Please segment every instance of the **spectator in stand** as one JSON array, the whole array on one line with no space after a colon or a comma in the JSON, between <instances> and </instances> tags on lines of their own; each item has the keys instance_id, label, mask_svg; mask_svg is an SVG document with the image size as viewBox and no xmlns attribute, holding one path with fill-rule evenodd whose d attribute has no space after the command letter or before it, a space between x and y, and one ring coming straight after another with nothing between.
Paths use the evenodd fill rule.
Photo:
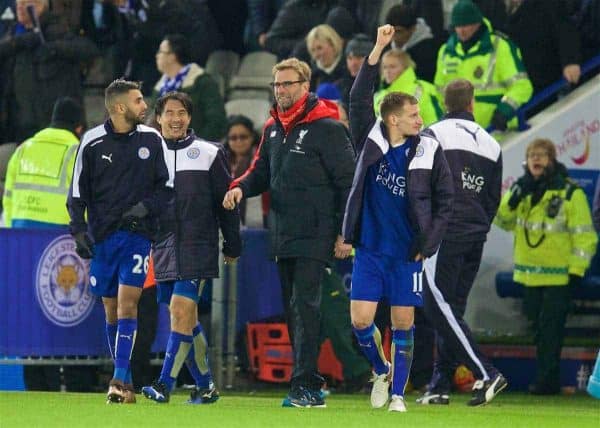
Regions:
<instances>
[{"instance_id":1,"label":"spectator in stand","mask_svg":"<svg viewBox=\"0 0 600 428\"><path fill-rule=\"evenodd\" d=\"M143 82L143 94L149 94L152 90L152 85L160 76L156 69L153 57L164 37L169 34L183 33L188 40L190 48L190 61L203 66L212 51L219 49L223 46L224 39L207 4L207 0L131 0L133 4L130 8L130 21L134 27L131 70L127 77Z\"/></svg>"},{"instance_id":2,"label":"spectator in stand","mask_svg":"<svg viewBox=\"0 0 600 428\"><path fill-rule=\"evenodd\" d=\"M235 115L228 118L224 147L231 175L234 179L239 177L249 168L256 151L260 138L257 132L255 131L253 122L247 117L242 115ZM239 209L241 224L250 227L263 227L266 222L266 217L263 213L262 202L262 196L255 197L242 200L239 205Z\"/></svg>"},{"instance_id":3,"label":"spectator in stand","mask_svg":"<svg viewBox=\"0 0 600 428\"><path fill-rule=\"evenodd\" d=\"M349 106L349 96L350 90L359 71L366 57L370 52L374 44L365 34L357 34L346 44L345 51L347 72L342 78L335 81L335 85L338 87L340 94L340 100L345 106Z\"/></svg>"},{"instance_id":4,"label":"spectator in stand","mask_svg":"<svg viewBox=\"0 0 600 428\"><path fill-rule=\"evenodd\" d=\"M356 32L364 33L370 38L374 38L377 33L377 29L382 19L382 15L385 16L384 6L389 2L385 0L340 0L339 5L349 11L352 15L356 23Z\"/></svg>"},{"instance_id":5,"label":"spectator in stand","mask_svg":"<svg viewBox=\"0 0 600 428\"><path fill-rule=\"evenodd\" d=\"M506 5L507 1L505 0L475 0L473 1L482 12L483 16L487 17L491 23L493 28L503 30L505 27L507 15ZM452 35L451 12L454 7L460 0L442 0L445 26ZM429 3L430 0L422 0L422 3Z\"/></svg>"},{"instance_id":6,"label":"spectator in stand","mask_svg":"<svg viewBox=\"0 0 600 428\"><path fill-rule=\"evenodd\" d=\"M415 64L408 53L395 49L390 49L382 57L380 73L382 77L379 88L374 95L374 106L376 114L379 116L379 107L386 95L393 92L402 92L412 95L419 100L419 107L424 126L427 126L439 120L443 114L441 98L437 90L431 83L418 79L415 72Z\"/></svg>"},{"instance_id":7,"label":"spectator in stand","mask_svg":"<svg viewBox=\"0 0 600 428\"><path fill-rule=\"evenodd\" d=\"M189 43L187 37L181 34L166 35L156 53L156 67L163 75L156 84L149 99L148 104L153 106L158 98L169 92L180 91L188 94L192 98L194 109L191 126L198 137L211 141L218 141L225 135L226 117L223 100L220 94L218 84L203 68L191 60Z\"/></svg>"},{"instance_id":8,"label":"spectator in stand","mask_svg":"<svg viewBox=\"0 0 600 428\"><path fill-rule=\"evenodd\" d=\"M474 115L477 123L485 128L491 125L502 132L510 126L515 128L517 124L515 116L516 110L530 99L533 92L533 88L522 62L520 51L511 40L493 30L492 25L482 14L480 9L470 0L461 0L453 7L451 24L454 29L453 33L439 50L434 83L441 92L447 83L457 78L464 78L472 82L475 87L475 100Z\"/></svg>"},{"instance_id":9,"label":"spectator in stand","mask_svg":"<svg viewBox=\"0 0 600 428\"><path fill-rule=\"evenodd\" d=\"M327 82L334 82L344 77L347 73L346 66L342 60L343 48L343 40L335 30L329 25L323 24L315 27L309 32L306 38L306 44L312 60L311 67L312 76L310 84L311 91L314 91L321 84Z\"/></svg>"},{"instance_id":10,"label":"spectator in stand","mask_svg":"<svg viewBox=\"0 0 600 428\"><path fill-rule=\"evenodd\" d=\"M82 98L81 71L81 62L91 60L98 55L98 49L89 39L73 34L60 18L48 10L48 0L16 0L17 23L0 42L0 59L2 90L0 101L0 141L23 141L47 125L50 121L55 101L60 97L69 96L80 102ZM26 9L28 5L33 5L41 27L39 32L34 31L34 25Z\"/></svg>"},{"instance_id":11,"label":"spectator in stand","mask_svg":"<svg viewBox=\"0 0 600 428\"><path fill-rule=\"evenodd\" d=\"M562 2L542 0L511 0L510 4L508 22L506 32L521 50L523 61L536 93L563 77L572 85L577 85L581 74L580 66L581 60L580 35L573 23L568 20L564 6Z\"/></svg>"},{"instance_id":12,"label":"spectator in stand","mask_svg":"<svg viewBox=\"0 0 600 428\"><path fill-rule=\"evenodd\" d=\"M119 0L107 1L83 0L82 9L81 25L85 35L91 39L99 48L102 56L103 64L104 78L109 82L124 74L131 54L130 42L131 38L131 27L127 19L127 15L120 10L118 6Z\"/></svg>"},{"instance_id":13,"label":"spectator in stand","mask_svg":"<svg viewBox=\"0 0 600 428\"><path fill-rule=\"evenodd\" d=\"M556 149L551 140L537 139L528 145L526 152L526 172L503 196L495 222L500 227L514 233L514 281L524 286L524 309L533 329L537 351L536 372L536 381L530 388L531 393L539 395L550 395L560 393L560 357L565 331L564 327L571 300L571 288L580 283L595 253L598 237L593 228L589 206L584 191L569 178L566 167L556 160Z\"/></svg>"},{"instance_id":14,"label":"spectator in stand","mask_svg":"<svg viewBox=\"0 0 600 428\"><path fill-rule=\"evenodd\" d=\"M284 0L247 0L248 6L248 18L245 39L246 47L250 50L265 49L267 33L278 12L286 1Z\"/></svg>"},{"instance_id":15,"label":"spectator in stand","mask_svg":"<svg viewBox=\"0 0 600 428\"><path fill-rule=\"evenodd\" d=\"M428 25L433 33L435 38L444 39L447 37L447 32L444 23L444 9L441 3L446 3L446 1L440 0L403 0L403 4L412 8L415 12L416 16L421 17Z\"/></svg>"},{"instance_id":16,"label":"spectator in stand","mask_svg":"<svg viewBox=\"0 0 600 428\"><path fill-rule=\"evenodd\" d=\"M276 55L280 60L292 56L308 61L310 58L306 50L305 37L310 30L316 26L326 22L331 9L336 5L337 0L288 0L281 8L266 35L265 42L265 48Z\"/></svg>"},{"instance_id":17,"label":"spectator in stand","mask_svg":"<svg viewBox=\"0 0 600 428\"><path fill-rule=\"evenodd\" d=\"M443 41L435 37L431 29L423 18L417 16L414 10L410 7L404 4L393 6L389 11L386 17L386 23L395 27L393 46L391 47L409 53L416 65L415 70L419 78L433 83L435 72L435 65L438 51Z\"/></svg>"},{"instance_id":18,"label":"spectator in stand","mask_svg":"<svg viewBox=\"0 0 600 428\"><path fill-rule=\"evenodd\" d=\"M120 11L118 5L122 0L99 1L95 0L83 0L81 25L84 32L98 47L101 53L103 61L102 65L104 79L109 82L125 74L126 69L131 53L130 45L131 35L131 29L126 15Z\"/></svg>"},{"instance_id":19,"label":"spectator in stand","mask_svg":"<svg viewBox=\"0 0 600 428\"><path fill-rule=\"evenodd\" d=\"M219 31L223 36L223 44L222 49L233 51L241 55L245 54L244 35L245 28L248 17L248 4L247 0L203 0L206 1Z\"/></svg>"},{"instance_id":20,"label":"spectator in stand","mask_svg":"<svg viewBox=\"0 0 600 428\"><path fill-rule=\"evenodd\" d=\"M576 5L576 10L571 19L572 19L581 34L582 52L584 62L599 55L600 51L600 0L573 0Z\"/></svg>"}]
</instances>

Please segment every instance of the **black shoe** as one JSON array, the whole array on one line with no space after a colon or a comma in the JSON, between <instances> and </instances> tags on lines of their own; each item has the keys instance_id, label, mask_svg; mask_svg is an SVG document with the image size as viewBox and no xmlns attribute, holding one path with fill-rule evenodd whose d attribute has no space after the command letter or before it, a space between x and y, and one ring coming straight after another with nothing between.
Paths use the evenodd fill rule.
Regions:
<instances>
[{"instance_id":1,"label":"black shoe","mask_svg":"<svg viewBox=\"0 0 600 428\"><path fill-rule=\"evenodd\" d=\"M168 403L170 398L170 392L167 387L163 382L158 381L154 381L150 386L146 386L142 388L142 392L145 397L159 403Z\"/></svg>"},{"instance_id":2,"label":"black shoe","mask_svg":"<svg viewBox=\"0 0 600 428\"><path fill-rule=\"evenodd\" d=\"M204 389L196 387L190 394L190 398L187 402L187 404L210 404L216 402L219 398L219 392L211 381L208 388L204 388Z\"/></svg>"},{"instance_id":3,"label":"black shoe","mask_svg":"<svg viewBox=\"0 0 600 428\"><path fill-rule=\"evenodd\" d=\"M533 395L555 395L560 394L560 387L558 386L553 386L541 384L534 384L529 386L529 393Z\"/></svg>"},{"instance_id":4,"label":"black shoe","mask_svg":"<svg viewBox=\"0 0 600 428\"><path fill-rule=\"evenodd\" d=\"M508 383L502 374L497 374L494 378L486 381L478 380L475 383L473 387L471 400L467 404L470 406L477 406L484 405L492 401L496 395L508 386Z\"/></svg>"},{"instance_id":5,"label":"black shoe","mask_svg":"<svg viewBox=\"0 0 600 428\"><path fill-rule=\"evenodd\" d=\"M324 399L321 396L320 391L312 391L307 388L303 387L299 387L293 389L284 400L282 404L283 407L318 408L325 408L326 406Z\"/></svg>"},{"instance_id":6,"label":"black shoe","mask_svg":"<svg viewBox=\"0 0 600 428\"><path fill-rule=\"evenodd\" d=\"M446 392L426 391L421 397L416 400L417 404L428 405L448 405L450 400L449 399L449 394Z\"/></svg>"}]
</instances>

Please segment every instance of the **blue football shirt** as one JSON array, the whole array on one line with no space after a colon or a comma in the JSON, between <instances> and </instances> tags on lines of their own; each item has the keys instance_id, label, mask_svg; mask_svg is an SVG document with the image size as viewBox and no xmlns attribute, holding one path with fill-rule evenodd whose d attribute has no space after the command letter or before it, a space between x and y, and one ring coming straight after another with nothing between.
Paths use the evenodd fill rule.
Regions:
<instances>
[{"instance_id":1,"label":"blue football shirt","mask_svg":"<svg viewBox=\"0 0 600 428\"><path fill-rule=\"evenodd\" d=\"M388 151L379 161L368 168L365 184L361 229L360 246L376 253L395 257L408 261L408 253L412 243L414 234L408 217L409 203L406 185L407 181L409 144L406 143L396 147L391 147Z\"/></svg>"}]
</instances>

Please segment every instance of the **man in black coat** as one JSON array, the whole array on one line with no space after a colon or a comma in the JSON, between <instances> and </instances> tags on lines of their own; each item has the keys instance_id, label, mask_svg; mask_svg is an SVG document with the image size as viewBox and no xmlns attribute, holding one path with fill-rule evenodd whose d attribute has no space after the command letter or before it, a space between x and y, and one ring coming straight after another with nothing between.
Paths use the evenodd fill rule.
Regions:
<instances>
[{"instance_id":1,"label":"man in black coat","mask_svg":"<svg viewBox=\"0 0 600 428\"><path fill-rule=\"evenodd\" d=\"M346 128L338 121L339 113L336 105L326 100L320 100L313 94L308 92L311 72L307 63L291 58L279 63L273 68L275 105L265 126L261 143L251 166L246 173L234 181L224 199L223 206L233 210L241 200L270 190L272 224L270 228L272 252L278 266L283 293L283 301L294 352L294 363L290 392L282 405L292 407L325 407L325 403L319 392L323 379L317 372L317 363L320 341L320 313L322 278L326 266L332 261L333 255L341 256L338 250L344 241L340 235L343 214L354 171L354 153Z\"/></svg>"},{"instance_id":2,"label":"man in black coat","mask_svg":"<svg viewBox=\"0 0 600 428\"><path fill-rule=\"evenodd\" d=\"M98 48L87 38L73 34L61 18L48 10L48 0L18 0L16 4L17 22L0 41L0 56L2 87L2 93L0 99L0 139L7 141L21 141L45 127L50 121L54 104L59 97L68 96L82 103L81 71L80 66L82 62L91 60L98 55ZM35 14L39 19L39 29L32 20L26 9L26 5L34 5Z\"/></svg>"},{"instance_id":3,"label":"man in black coat","mask_svg":"<svg viewBox=\"0 0 600 428\"><path fill-rule=\"evenodd\" d=\"M509 10L508 23L506 30L507 34L521 50L523 61L536 93L563 77L571 84L577 84L580 77L581 50L579 33L572 23L568 20L563 2L542 0L520 0L520 2L513 1Z\"/></svg>"}]
</instances>

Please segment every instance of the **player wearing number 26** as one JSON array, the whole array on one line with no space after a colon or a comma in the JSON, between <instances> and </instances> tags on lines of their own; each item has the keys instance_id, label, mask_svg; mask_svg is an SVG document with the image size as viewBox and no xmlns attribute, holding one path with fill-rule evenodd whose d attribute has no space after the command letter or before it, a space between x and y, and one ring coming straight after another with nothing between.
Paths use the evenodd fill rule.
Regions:
<instances>
[{"instance_id":1,"label":"player wearing number 26","mask_svg":"<svg viewBox=\"0 0 600 428\"><path fill-rule=\"evenodd\" d=\"M166 161L167 147L160 134L152 128L142 125L147 108L138 83L117 79L105 89L105 104L110 117L105 123L85 132L76 155L72 184L67 203L71 220L70 227L77 244L76 251L83 258L91 259L90 282L92 292L102 298L106 314L106 333L111 354L115 364L114 374L109 387L108 402L132 402L132 387L130 358L137 332L137 307L146 273L151 241L157 232L158 218L173 196L173 172L169 170Z\"/></svg>"}]
</instances>

